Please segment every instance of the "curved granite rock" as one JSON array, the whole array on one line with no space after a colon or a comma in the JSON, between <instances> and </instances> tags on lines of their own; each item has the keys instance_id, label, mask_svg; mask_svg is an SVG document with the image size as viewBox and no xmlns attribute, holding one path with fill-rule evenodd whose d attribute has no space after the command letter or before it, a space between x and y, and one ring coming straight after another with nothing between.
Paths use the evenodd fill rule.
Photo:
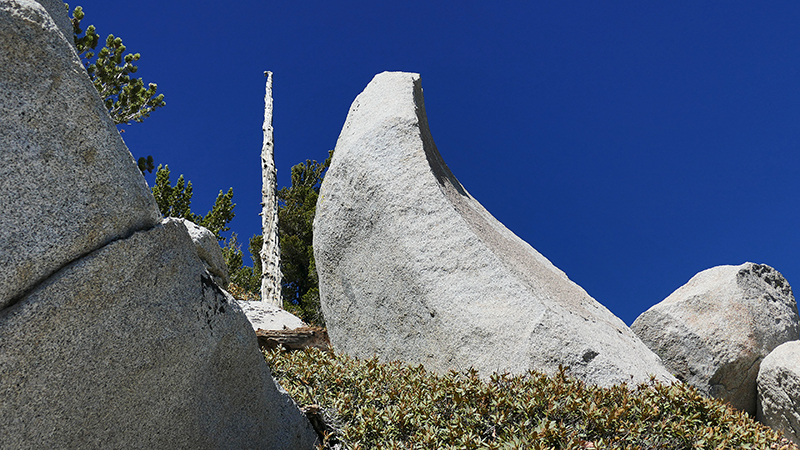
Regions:
<instances>
[{"instance_id":1,"label":"curved granite rock","mask_svg":"<svg viewBox=\"0 0 800 450\"><path fill-rule=\"evenodd\" d=\"M352 104L320 192L314 225L314 249L323 310L333 348L358 357L380 356L384 360L401 360L439 371L476 367L484 376L494 371L521 373L531 369L552 373L561 365L569 366L571 373L588 382L606 386L622 382L643 382L652 374L665 381L673 380L656 356L622 322L528 244L520 239L489 214L459 183L440 156L429 131L419 74L387 72L377 75Z\"/></svg>"}]
</instances>

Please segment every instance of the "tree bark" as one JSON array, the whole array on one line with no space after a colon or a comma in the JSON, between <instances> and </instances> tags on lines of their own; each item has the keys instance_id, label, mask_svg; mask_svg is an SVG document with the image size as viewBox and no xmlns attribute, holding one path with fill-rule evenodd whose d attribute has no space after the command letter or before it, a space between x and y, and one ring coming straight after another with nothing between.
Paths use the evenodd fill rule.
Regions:
<instances>
[{"instance_id":1,"label":"tree bark","mask_svg":"<svg viewBox=\"0 0 800 450\"><path fill-rule=\"evenodd\" d=\"M262 172L262 228L263 244L260 254L262 264L261 295L262 300L282 309L280 258L280 253L278 231L277 176L277 172L274 161L274 144L272 120L273 107L272 90L272 72L265 72L266 78L265 111L263 127L263 143L261 156Z\"/></svg>"}]
</instances>

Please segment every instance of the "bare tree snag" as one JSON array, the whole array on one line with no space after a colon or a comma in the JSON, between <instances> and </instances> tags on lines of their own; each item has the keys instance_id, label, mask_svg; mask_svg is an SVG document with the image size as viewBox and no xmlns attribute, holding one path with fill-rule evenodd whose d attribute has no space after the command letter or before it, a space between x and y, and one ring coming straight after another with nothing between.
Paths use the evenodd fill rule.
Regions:
<instances>
[{"instance_id":1,"label":"bare tree snag","mask_svg":"<svg viewBox=\"0 0 800 450\"><path fill-rule=\"evenodd\" d=\"M265 112L263 126L263 143L261 155L262 173L262 229L263 243L260 255L262 265L261 300L282 308L280 258L278 230L277 175L274 159L274 142L272 120L273 109L272 86L272 72L266 71L266 77Z\"/></svg>"}]
</instances>

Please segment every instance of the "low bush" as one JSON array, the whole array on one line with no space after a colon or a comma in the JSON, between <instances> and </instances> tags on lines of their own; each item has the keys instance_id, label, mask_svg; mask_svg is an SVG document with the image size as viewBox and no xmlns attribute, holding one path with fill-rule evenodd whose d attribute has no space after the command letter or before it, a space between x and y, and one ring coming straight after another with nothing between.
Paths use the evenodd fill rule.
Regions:
<instances>
[{"instance_id":1,"label":"low bush","mask_svg":"<svg viewBox=\"0 0 800 450\"><path fill-rule=\"evenodd\" d=\"M441 375L428 372L421 366L413 367L396 362L381 363L375 358L363 360L310 349L296 352L265 351L264 355L276 378L298 403L312 410L321 411L327 425L325 448L374 449L587 449L614 448L637 449L683 449L708 448L797 449L777 433L719 401L704 398L694 389L685 385L665 385L653 381L633 387L622 385L609 388L590 386L569 376L563 369L552 377L534 372L519 376L496 374L484 381L474 370Z\"/></svg>"}]
</instances>

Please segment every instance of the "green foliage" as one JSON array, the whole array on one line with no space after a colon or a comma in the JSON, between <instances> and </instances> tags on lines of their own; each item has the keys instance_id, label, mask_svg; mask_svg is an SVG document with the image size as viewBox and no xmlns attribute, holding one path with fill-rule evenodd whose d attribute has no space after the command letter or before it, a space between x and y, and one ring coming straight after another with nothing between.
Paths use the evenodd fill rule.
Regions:
<instances>
[{"instance_id":1,"label":"green foliage","mask_svg":"<svg viewBox=\"0 0 800 450\"><path fill-rule=\"evenodd\" d=\"M141 78L131 78L131 74L136 73L138 68L134 63L140 59L140 53L125 54L126 48L119 37L108 35L103 48L98 53L94 52L99 42L99 37L93 25L88 26L85 32L80 28L80 24L85 15L81 7L77 5L71 17L77 50L95 87L100 94L111 117L116 124L128 124L132 121L141 122L156 109L165 106L163 94L156 94L157 88L156 83L148 83L147 88Z\"/></svg>"},{"instance_id":2,"label":"green foliage","mask_svg":"<svg viewBox=\"0 0 800 450\"><path fill-rule=\"evenodd\" d=\"M146 158L142 157L138 158L137 163L139 170L142 172L143 176L146 170L149 174L155 169L153 157L148 155Z\"/></svg>"},{"instance_id":3,"label":"green foliage","mask_svg":"<svg viewBox=\"0 0 800 450\"><path fill-rule=\"evenodd\" d=\"M79 36L84 32L80 27L80 22L85 16L81 6L77 6L73 12L71 19L74 35L75 44L79 55L83 56L87 50L96 48L99 41L99 36L94 25L90 25L87 27L85 35ZM69 11L69 5L65 3L67 11Z\"/></svg>"},{"instance_id":4,"label":"green foliage","mask_svg":"<svg viewBox=\"0 0 800 450\"><path fill-rule=\"evenodd\" d=\"M318 405L331 428L325 446L332 449L337 443L347 449L584 449L593 448L654 449L700 449L754 448L797 449L775 432L717 400L709 400L687 385L665 385L653 381L633 387L625 384L606 389L586 384L568 376L564 370L551 377L534 372L521 376L494 374L487 380L480 379L474 370L439 375L427 372L422 366L412 367L396 362L382 364L375 358L364 361L311 349L301 352L263 352L273 374L298 403L305 406Z\"/></svg>"},{"instance_id":5,"label":"green foliage","mask_svg":"<svg viewBox=\"0 0 800 450\"><path fill-rule=\"evenodd\" d=\"M241 246L237 241L237 235L232 232L232 237L222 250L226 261L230 278L230 282L228 290L235 298L246 300L261 300L261 283L262 267L259 253L260 253L263 243L263 239L261 235L255 235L249 241L248 249L253 263L253 267L244 266L243 262Z\"/></svg>"},{"instance_id":6,"label":"green foliage","mask_svg":"<svg viewBox=\"0 0 800 450\"><path fill-rule=\"evenodd\" d=\"M324 319L320 311L318 281L313 253L313 223L318 195L321 184L332 157L332 150L323 164L311 159L291 167L291 186L282 188L278 192L279 209L278 214L278 223L281 255L282 293L285 309L297 315L307 323L324 326Z\"/></svg>"},{"instance_id":7,"label":"green foliage","mask_svg":"<svg viewBox=\"0 0 800 450\"><path fill-rule=\"evenodd\" d=\"M210 230L214 233L218 240L224 240L220 233L231 230L226 225L231 222L235 216L234 209L236 205L232 202L233 196L233 191L230 187L226 194L220 191L211 210L202 218L198 224Z\"/></svg>"},{"instance_id":8,"label":"green foliage","mask_svg":"<svg viewBox=\"0 0 800 450\"><path fill-rule=\"evenodd\" d=\"M74 35L74 40L79 56L84 60L90 79L103 100L111 118L117 124L129 124L131 120L142 122L154 109L165 106L162 94L155 96L157 85L151 82L145 90L142 78L131 80L129 73L135 73L139 68L131 63L140 58L140 54L122 56L126 49L120 38L114 38L112 34L107 37L107 44L96 57L93 51L99 42L99 36L94 25L89 25L85 31L80 28L81 21L85 16L81 6L77 6L73 12L71 19ZM155 167L152 156L138 158L137 165L144 176L145 171L151 174ZM65 7L69 12L69 5L65 3ZM120 66L124 58L125 64Z\"/></svg>"},{"instance_id":9,"label":"green foliage","mask_svg":"<svg viewBox=\"0 0 800 450\"><path fill-rule=\"evenodd\" d=\"M152 191L160 210L161 214L165 217L185 218L196 223L200 218L191 212L192 184L190 180L187 184L181 174L174 187L170 181L170 171L168 165L163 167L159 164L156 174L156 179Z\"/></svg>"},{"instance_id":10,"label":"green foliage","mask_svg":"<svg viewBox=\"0 0 800 450\"><path fill-rule=\"evenodd\" d=\"M260 300L261 270L260 261L258 254L260 248L260 244L254 252L253 240L260 237L260 235L251 239L249 249L254 262L258 259L259 263L253 267L243 266L243 253L237 239L236 233L232 233L230 238L222 249L223 256L227 265L230 281L228 290L236 299L251 300Z\"/></svg>"},{"instance_id":11,"label":"green foliage","mask_svg":"<svg viewBox=\"0 0 800 450\"><path fill-rule=\"evenodd\" d=\"M262 262L260 256L260 252L263 246L263 235L254 235L249 241L248 249L252 260L254 264L254 272L258 272L260 278L262 271ZM260 285L259 288L260 291Z\"/></svg>"},{"instance_id":12,"label":"green foliage","mask_svg":"<svg viewBox=\"0 0 800 450\"><path fill-rule=\"evenodd\" d=\"M191 181L186 182L181 174L173 187L171 184L169 167L159 165L156 174L156 179L152 191L162 216L169 217L184 218L208 229L216 236L218 240L223 240L221 233L230 229L227 225L235 216L234 209L236 205L232 202L233 194L231 187L225 195L221 190L211 210L204 217L191 212L192 186Z\"/></svg>"}]
</instances>

